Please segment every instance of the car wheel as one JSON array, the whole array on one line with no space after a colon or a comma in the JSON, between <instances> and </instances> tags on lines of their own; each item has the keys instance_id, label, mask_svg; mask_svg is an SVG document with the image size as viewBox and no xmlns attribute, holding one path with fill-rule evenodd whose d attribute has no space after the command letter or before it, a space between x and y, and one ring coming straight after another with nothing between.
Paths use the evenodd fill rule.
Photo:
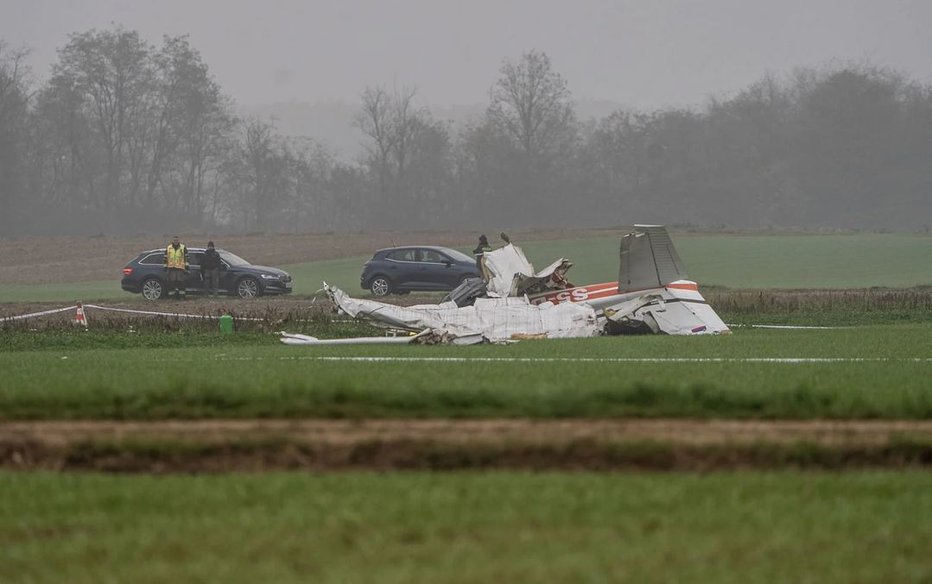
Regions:
<instances>
[{"instance_id":1,"label":"car wheel","mask_svg":"<svg viewBox=\"0 0 932 584\"><path fill-rule=\"evenodd\" d=\"M385 296L391 293L392 289L391 282L386 277L378 276L371 281L369 288L373 295L378 296Z\"/></svg>"},{"instance_id":2,"label":"car wheel","mask_svg":"<svg viewBox=\"0 0 932 584\"><path fill-rule=\"evenodd\" d=\"M259 295L259 285L257 280L251 277L247 277L240 280L237 284L236 291L238 296L243 299L252 299Z\"/></svg>"},{"instance_id":3,"label":"car wheel","mask_svg":"<svg viewBox=\"0 0 932 584\"><path fill-rule=\"evenodd\" d=\"M149 278L144 281L141 288L141 292L143 297L148 300L158 300L162 298L164 293L164 288L160 279L152 277L154 278Z\"/></svg>"}]
</instances>

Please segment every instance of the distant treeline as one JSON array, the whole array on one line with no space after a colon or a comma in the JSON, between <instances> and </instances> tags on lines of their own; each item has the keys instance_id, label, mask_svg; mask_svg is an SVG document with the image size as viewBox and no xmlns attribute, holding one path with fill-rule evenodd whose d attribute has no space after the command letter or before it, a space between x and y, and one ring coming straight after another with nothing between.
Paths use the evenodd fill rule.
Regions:
<instances>
[{"instance_id":1,"label":"distant treeline","mask_svg":"<svg viewBox=\"0 0 932 584\"><path fill-rule=\"evenodd\" d=\"M167 38L156 48L134 32L117 27L70 35L47 82L35 88L24 52L0 41L0 227L3 235L27 233L109 233L217 229L253 232L615 225L643 222L746 227L824 227L880 229L927 229L932 220L932 89L894 72L866 65L841 65L801 70L781 78L768 75L734 95L713 99L701 108L648 111L619 110L599 120L578 120L568 85L543 52L531 51L491 73L490 101L484 114L459 128L440 121L418 103L416 89L375 86L362 91L356 123L366 136L366 156L356 164L339 160L323 143L281 136L272 120L236 117L234 107L186 37Z\"/></svg>"}]
</instances>

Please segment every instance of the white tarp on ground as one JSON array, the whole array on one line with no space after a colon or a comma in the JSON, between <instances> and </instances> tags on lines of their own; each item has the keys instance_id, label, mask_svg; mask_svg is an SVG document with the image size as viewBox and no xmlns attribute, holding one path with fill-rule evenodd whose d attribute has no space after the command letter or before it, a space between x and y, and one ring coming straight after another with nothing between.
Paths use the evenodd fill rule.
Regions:
<instances>
[{"instance_id":1,"label":"white tarp on ground","mask_svg":"<svg viewBox=\"0 0 932 584\"><path fill-rule=\"evenodd\" d=\"M433 334L477 342L483 341L500 342L523 338L568 338L597 336L600 330L595 311L587 305L568 303L531 305L526 298L479 298L473 306L458 307L452 302L437 304L402 307L371 300L352 298L338 288L325 286L325 290L339 309L354 318L366 319L384 326L418 332L430 329Z\"/></svg>"}]
</instances>

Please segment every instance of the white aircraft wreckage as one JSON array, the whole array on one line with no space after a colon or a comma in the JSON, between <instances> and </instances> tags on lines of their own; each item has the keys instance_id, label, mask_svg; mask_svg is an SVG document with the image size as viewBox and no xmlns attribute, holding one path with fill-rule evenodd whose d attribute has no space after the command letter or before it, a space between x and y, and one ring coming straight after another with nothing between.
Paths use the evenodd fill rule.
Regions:
<instances>
[{"instance_id":1,"label":"white aircraft wreckage","mask_svg":"<svg viewBox=\"0 0 932 584\"><path fill-rule=\"evenodd\" d=\"M303 335L282 334L282 342L290 345L368 343L388 344L425 343L473 344L486 342L499 343L535 338L575 338L622 334L644 334L697 335L730 333L729 329L700 294L696 283L688 279L682 262L665 227L654 225L637 225L621 239L619 281L575 287L567 281L566 274L573 264L562 257L537 273L520 248L510 243L499 249L485 253L481 260L483 279L469 279L451 292L441 303L403 307L372 300L351 298L342 290L325 284L324 290L337 308L345 314L402 333L406 336L322 340Z\"/></svg>"}]
</instances>

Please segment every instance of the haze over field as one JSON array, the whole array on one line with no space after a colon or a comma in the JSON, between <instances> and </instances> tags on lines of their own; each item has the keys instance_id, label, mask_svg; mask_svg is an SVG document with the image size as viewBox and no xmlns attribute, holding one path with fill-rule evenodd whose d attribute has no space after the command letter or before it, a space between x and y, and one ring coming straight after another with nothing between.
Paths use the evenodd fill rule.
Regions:
<instances>
[{"instance_id":1,"label":"haze over field","mask_svg":"<svg viewBox=\"0 0 932 584\"><path fill-rule=\"evenodd\" d=\"M243 2L0 0L0 227L6 233L132 233L208 227L248 232L447 227L475 229L520 226L605 226L640 221L757 227L927 229L932 209L932 38L925 32L932 21L932 4L918 0L720 1L442 2Z\"/></svg>"},{"instance_id":2,"label":"haze over field","mask_svg":"<svg viewBox=\"0 0 932 584\"><path fill-rule=\"evenodd\" d=\"M547 53L578 97L607 100L643 109L699 105L709 96L737 92L767 71L784 72L800 66L816 66L835 59L868 62L905 71L922 82L932 82L932 38L927 32L932 19L932 4L921 0L789 0L781 2L737 0L640 2L636 0L518 1L478 0L466 3L428 0L393 2L371 0L340 3L293 0L272 1L98 0L79 2L56 0L3 0L0 4L0 37L12 44L34 47L30 63L43 79L70 33L121 23L155 44L163 37L188 34L221 85L245 108L292 101L315 103L339 99L356 103L364 86L397 81L417 85L423 102L437 106L484 104L502 60L536 48Z\"/></svg>"}]
</instances>

